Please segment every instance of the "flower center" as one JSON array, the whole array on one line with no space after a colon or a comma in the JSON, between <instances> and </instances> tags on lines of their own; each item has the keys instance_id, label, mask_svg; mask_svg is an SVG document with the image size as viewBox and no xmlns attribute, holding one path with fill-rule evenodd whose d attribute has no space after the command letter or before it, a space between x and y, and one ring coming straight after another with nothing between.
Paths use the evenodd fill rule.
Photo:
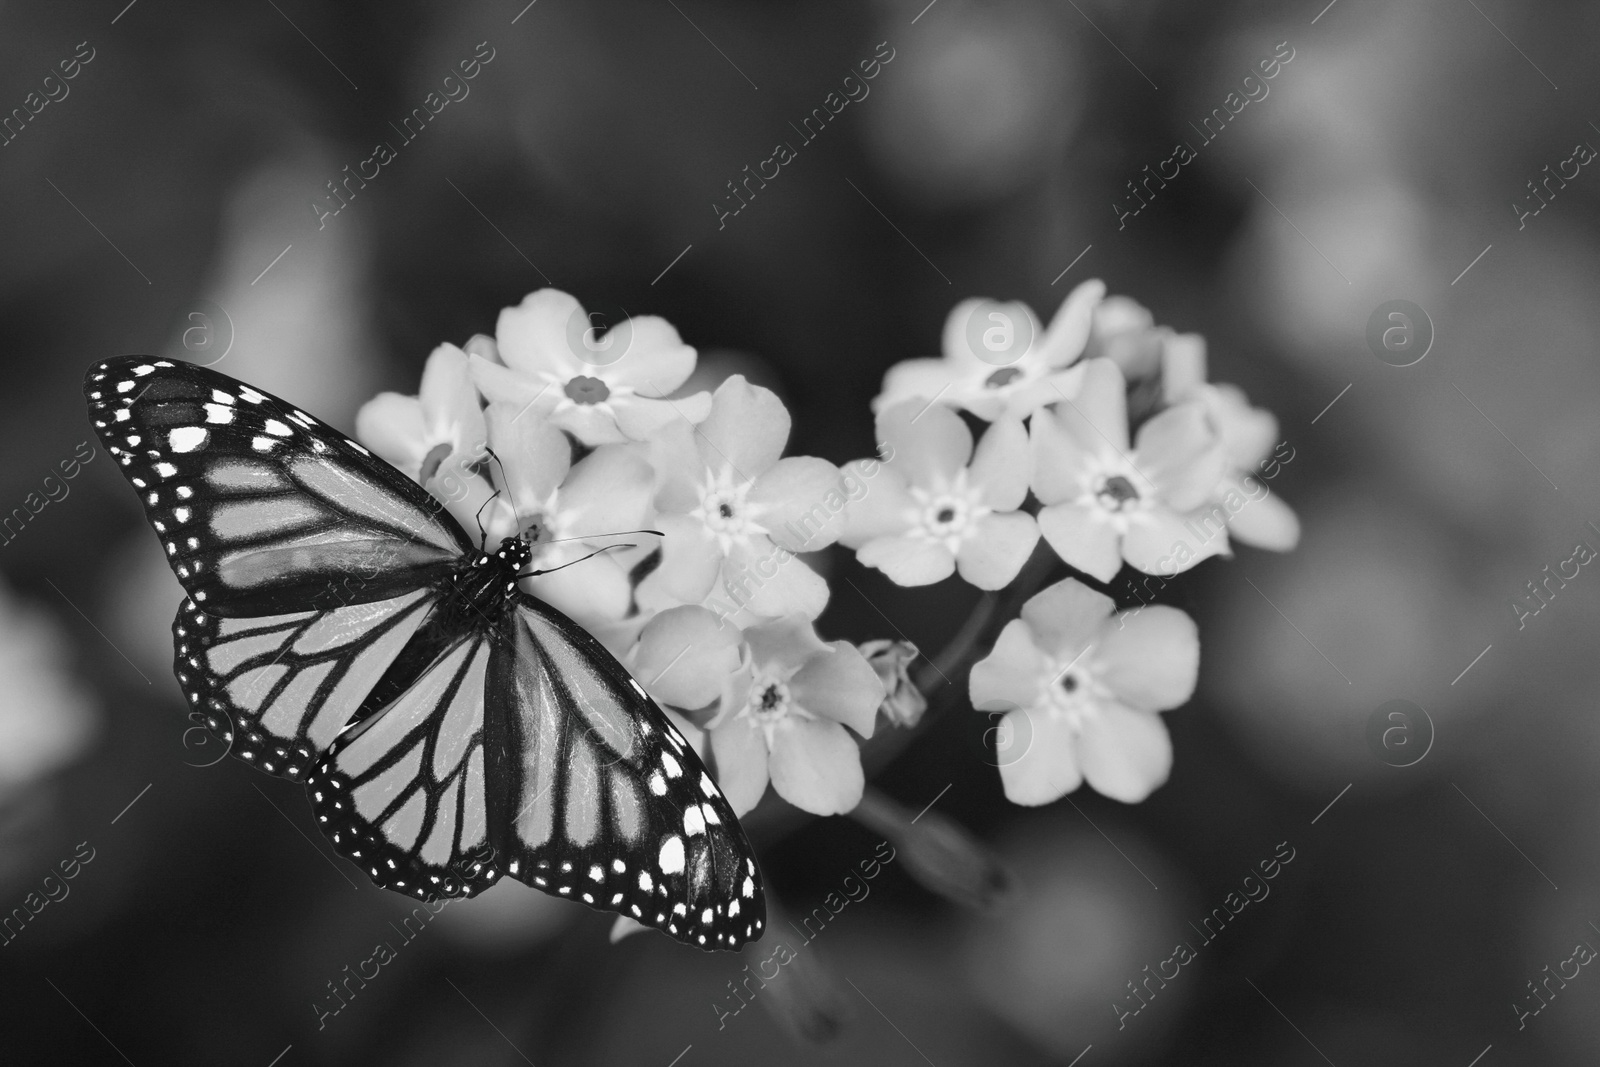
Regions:
<instances>
[{"instance_id":1,"label":"flower center","mask_svg":"<svg viewBox=\"0 0 1600 1067\"><path fill-rule=\"evenodd\" d=\"M708 473L705 483L701 486L699 504L689 514L703 523L707 531L715 537L722 552L726 555L737 545L748 547L752 537L769 533L758 521L763 508L746 500L751 484L735 484L735 474L730 468L718 473Z\"/></svg>"},{"instance_id":2,"label":"flower center","mask_svg":"<svg viewBox=\"0 0 1600 1067\"><path fill-rule=\"evenodd\" d=\"M1081 730L1084 724L1096 711L1095 694L1097 687L1087 670L1074 664L1064 668L1056 667L1046 688L1045 703L1052 717L1065 721L1074 732Z\"/></svg>"},{"instance_id":3,"label":"flower center","mask_svg":"<svg viewBox=\"0 0 1600 1067\"><path fill-rule=\"evenodd\" d=\"M420 483L425 484L437 474L445 459L447 459L453 450L449 443L442 443L433 447L425 456L420 467L419 479Z\"/></svg>"},{"instance_id":4,"label":"flower center","mask_svg":"<svg viewBox=\"0 0 1600 1067\"><path fill-rule=\"evenodd\" d=\"M946 496L934 500L925 511L925 523L930 534L939 537L960 534L967 524L968 503L964 500Z\"/></svg>"},{"instance_id":5,"label":"flower center","mask_svg":"<svg viewBox=\"0 0 1600 1067\"><path fill-rule=\"evenodd\" d=\"M961 470L950 480L929 488L912 486L910 492L916 505L907 516L911 528L907 535L923 540L941 544L953 554L958 553L963 543L977 532L979 522L993 510L983 503L981 492L967 485L967 470Z\"/></svg>"},{"instance_id":6,"label":"flower center","mask_svg":"<svg viewBox=\"0 0 1600 1067\"><path fill-rule=\"evenodd\" d=\"M1140 495L1128 478L1118 473L1104 479L1095 493L1102 506L1111 511L1124 511L1139 503Z\"/></svg>"},{"instance_id":7,"label":"flower center","mask_svg":"<svg viewBox=\"0 0 1600 1067\"><path fill-rule=\"evenodd\" d=\"M765 724L777 722L788 715L790 695L787 686L780 682L772 680L758 680L751 690L749 705L758 722Z\"/></svg>"},{"instance_id":8,"label":"flower center","mask_svg":"<svg viewBox=\"0 0 1600 1067\"><path fill-rule=\"evenodd\" d=\"M590 376L580 375L572 378L564 386L565 395L574 402L581 405L592 405L605 402L610 396L610 390L604 381Z\"/></svg>"},{"instance_id":9,"label":"flower center","mask_svg":"<svg viewBox=\"0 0 1600 1067\"><path fill-rule=\"evenodd\" d=\"M997 389L1007 386L1024 374L1022 369L1013 366L1000 368L989 375L985 380L984 384L986 388Z\"/></svg>"}]
</instances>

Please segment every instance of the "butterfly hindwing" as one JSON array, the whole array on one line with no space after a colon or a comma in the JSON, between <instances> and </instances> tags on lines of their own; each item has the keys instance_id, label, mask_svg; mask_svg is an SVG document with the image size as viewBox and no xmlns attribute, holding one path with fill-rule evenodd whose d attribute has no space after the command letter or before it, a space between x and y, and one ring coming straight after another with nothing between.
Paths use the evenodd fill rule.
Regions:
<instances>
[{"instance_id":1,"label":"butterfly hindwing","mask_svg":"<svg viewBox=\"0 0 1600 1067\"><path fill-rule=\"evenodd\" d=\"M267 773L304 783L312 764L347 724L431 612L432 593L424 588L387 600L332 609L233 620L207 614L191 599L185 599L174 621L175 673L199 721L237 757Z\"/></svg>"},{"instance_id":2,"label":"butterfly hindwing","mask_svg":"<svg viewBox=\"0 0 1600 1067\"><path fill-rule=\"evenodd\" d=\"M96 432L135 489L179 579L192 599L209 614L237 617L280 614L386 599L427 583L449 570L472 545L440 503L400 472L323 423L275 397L204 367L144 357L119 357L91 367L84 386Z\"/></svg>"},{"instance_id":3,"label":"butterfly hindwing","mask_svg":"<svg viewBox=\"0 0 1600 1067\"><path fill-rule=\"evenodd\" d=\"M414 682L387 705L348 730L315 765L308 781L318 824L337 850L362 866L377 885L426 899L475 895L497 880L502 871L490 861L489 784L485 757L485 687L492 647L486 631L457 639L446 646Z\"/></svg>"},{"instance_id":4,"label":"butterfly hindwing","mask_svg":"<svg viewBox=\"0 0 1600 1067\"><path fill-rule=\"evenodd\" d=\"M506 874L546 892L622 914L700 948L732 948L761 936L766 920L760 873L732 810L682 735L604 647L569 619L531 597L519 594L519 603L477 635L447 646L407 690L339 737L312 770L309 782L319 823L337 849L363 866L377 884L425 898L475 895Z\"/></svg>"},{"instance_id":5,"label":"butterfly hindwing","mask_svg":"<svg viewBox=\"0 0 1600 1067\"><path fill-rule=\"evenodd\" d=\"M512 623L508 651L491 669L491 701L503 700L511 758L520 757L520 766L506 768L506 779L518 785L504 796L508 874L535 887L624 915L702 948L732 948L761 936L766 921L761 879L750 848L732 810L691 747L641 687L593 637L553 608L525 595Z\"/></svg>"}]
</instances>

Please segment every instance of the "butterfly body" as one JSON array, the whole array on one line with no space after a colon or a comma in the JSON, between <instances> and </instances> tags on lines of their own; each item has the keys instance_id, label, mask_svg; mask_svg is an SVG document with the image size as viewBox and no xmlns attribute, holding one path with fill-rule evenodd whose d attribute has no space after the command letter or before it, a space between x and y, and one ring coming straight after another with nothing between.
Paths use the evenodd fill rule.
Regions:
<instances>
[{"instance_id":1,"label":"butterfly body","mask_svg":"<svg viewBox=\"0 0 1600 1067\"><path fill-rule=\"evenodd\" d=\"M306 784L321 831L380 886L426 899L475 895L507 875L547 892L622 914L700 948L735 948L763 932L765 913L758 868L733 812L688 743L620 663L586 630L520 587L534 550L523 537L506 538L495 551L473 543L441 504L403 474L297 408L215 371L170 361L126 356L91 367L85 388L96 430L136 491L188 596L174 621L175 673L199 721L240 759L270 774Z\"/></svg>"}]
</instances>

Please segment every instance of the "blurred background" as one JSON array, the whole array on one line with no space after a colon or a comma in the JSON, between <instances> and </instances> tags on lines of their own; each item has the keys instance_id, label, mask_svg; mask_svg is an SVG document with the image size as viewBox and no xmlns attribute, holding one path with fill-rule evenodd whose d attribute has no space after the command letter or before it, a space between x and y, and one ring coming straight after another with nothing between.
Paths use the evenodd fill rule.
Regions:
<instances>
[{"instance_id":1,"label":"blurred background","mask_svg":"<svg viewBox=\"0 0 1600 1067\"><path fill-rule=\"evenodd\" d=\"M1273 1064L1589 1064L1600 1047L1600 977L1570 972L1576 944L1600 945L1600 723L1599 580L1584 566L1535 616L1512 605L1599 533L1600 180L1578 146L1600 145L1595 2L1038 0L761 4L695 0L317 4L99 0L91 4L0 3L0 340L0 513L25 508L0 545L0 912L51 898L0 950L0 1044L5 1062L305 1064ZM1297 552L1207 562L1163 594L1198 618L1204 645L1197 698L1167 718L1178 754L1171 782L1136 808L1083 791L1038 811L1005 802L979 715L950 710L875 778L912 811L929 803L988 842L1016 880L1007 904L976 913L943 900L892 862L803 955L796 979L724 1017L757 955L699 954L649 934L610 945L608 918L512 884L442 912L412 941L397 934L407 906L331 855L298 788L246 771L192 734L170 668L169 625L180 591L85 416L79 382L91 361L132 351L210 362L343 426L379 388L412 392L431 347L492 330L498 309L549 283L599 310L664 315L717 375L739 370L781 392L796 417L791 450L843 462L872 448L868 403L891 362L937 352L944 314L964 296L1025 300L1047 318L1072 285L1094 276L1210 344L1211 371L1275 413L1295 456L1273 484L1305 526ZM880 840L850 819L796 819L761 809L749 825L782 908L809 913ZM911 640L934 646L972 606L968 587L901 590L842 556L835 562ZM1368 318L1389 299L1414 301L1432 324L1427 357L1399 369L1368 348ZM1197 926L1267 860L1292 852L1270 890L1207 943ZM1374 710L1396 698L1417 704L1409 767L1368 742ZM825 637L890 637L876 608L837 582ZM875 55L869 91L803 144L794 127ZM313 1007L383 940L404 947L335 1016ZM475 55L479 74L409 142L396 127ZM799 151L740 211L729 191L782 140ZM330 190L382 140L398 150L339 210ZM1280 69L1218 133L1201 125L1273 56ZM1143 984L1182 940L1197 953L1166 986ZM1170 178L1177 143L1195 154Z\"/></svg>"}]
</instances>

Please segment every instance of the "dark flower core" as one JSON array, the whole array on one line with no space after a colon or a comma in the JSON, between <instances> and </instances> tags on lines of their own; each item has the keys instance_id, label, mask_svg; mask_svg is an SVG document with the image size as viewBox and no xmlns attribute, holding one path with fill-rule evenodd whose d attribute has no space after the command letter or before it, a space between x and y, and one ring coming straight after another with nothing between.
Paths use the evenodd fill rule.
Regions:
<instances>
[{"instance_id":1,"label":"dark flower core","mask_svg":"<svg viewBox=\"0 0 1600 1067\"><path fill-rule=\"evenodd\" d=\"M610 392L608 386L600 379L580 375L569 380L564 387L565 396L579 404L591 405L605 402L609 398Z\"/></svg>"},{"instance_id":2,"label":"dark flower core","mask_svg":"<svg viewBox=\"0 0 1600 1067\"><path fill-rule=\"evenodd\" d=\"M1110 509L1119 510L1129 503L1139 500L1139 493L1124 475L1113 475L1105 480L1098 494Z\"/></svg>"}]
</instances>

